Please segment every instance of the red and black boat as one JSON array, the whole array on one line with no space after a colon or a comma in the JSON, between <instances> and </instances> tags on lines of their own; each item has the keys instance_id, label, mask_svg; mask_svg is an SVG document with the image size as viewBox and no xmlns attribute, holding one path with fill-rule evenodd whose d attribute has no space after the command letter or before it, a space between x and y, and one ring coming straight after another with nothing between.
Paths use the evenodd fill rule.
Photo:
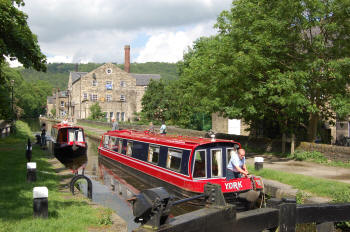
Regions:
<instances>
[{"instance_id":1,"label":"red and black boat","mask_svg":"<svg viewBox=\"0 0 350 232\"><path fill-rule=\"evenodd\" d=\"M85 140L84 131L82 127L76 126L69 124L62 124L60 123L53 126L51 130L51 141L49 141L49 148L56 158L61 159L66 159L75 158L81 156L86 156L87 150L87 144Z\"/></svg>"},{"instance_id":2,"label":"red and black boat","mask_svg":"<svg viewBox=\"0 0 350 232\"><path fill-rule=\"evenodd\" d=\"M163 135L131 130L121 130L117 131L109 131L103 135L99 148L99 159L117 166L123 170L134 174L135 178L139 178L155 187L163 186L179 197L188 197L198 194L203 193L205 184L210 183L219 184L227 202L236 204L246 208L252 207L256 203L263 197L263 183L261 177L250 177L233 179L228 181L226 179L226 167L231 156L241 147L240 143L230 140L221 140L213 138L201 138Z\"/></svg>"}]
</instances>

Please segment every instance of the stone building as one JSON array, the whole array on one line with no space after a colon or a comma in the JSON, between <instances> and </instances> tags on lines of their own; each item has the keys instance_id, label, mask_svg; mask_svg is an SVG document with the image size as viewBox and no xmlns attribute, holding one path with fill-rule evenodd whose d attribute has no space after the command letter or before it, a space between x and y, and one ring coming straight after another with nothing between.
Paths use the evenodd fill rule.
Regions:
<instances>
[{"instance_id":1,"label":"stone building","mask_svg":"<svg viewBox=\"0 0 350 232\"><path fill-rule=\"evenodd\" d=\"M245 124L243 120L239 119L231 119L220 116L218 113L213 113L212 116L212 130L217 133L233 134L237 135L241 135L248 136L249 132L245 130L250 126L246 124Z\"/></svg>"},{"instance_id":2,"label":"stone building","mask_svg":"<svg viewBox=\"0 0 350 232\"><path fill-rule=\"evenodd\" d=\"M67 116L68 116L68 92L66 91L59 91L57 88L56 92L54 92L53 96L49 96L47 97L47 101L46 108L47 116L52 117L58 117L63 118ZM56 115L52 115L52 109L55 109L56 113Z\"/></svg>"},{"instance_id":3,"label":"stone building","mask_svg":"<svg viewBox=\"0 0 350 232\"><path fill-rule=\"evenodd\" d=\"M115 118L119 121L133 121L135 118L135 113L140 112L142 108L141 100L149 82L151 79L160 80L160 74L136 74L130 73L130 47L125 45L125 59L124 70L120 69L115 64L109 63L103 65L90 72L70 72L68 86L69 116L72 116L76 119L82 119L90 117L90 112L89 108L95 103L99 103L102 111L106 113L107 119Z\"/></svg>"}]
</instances>

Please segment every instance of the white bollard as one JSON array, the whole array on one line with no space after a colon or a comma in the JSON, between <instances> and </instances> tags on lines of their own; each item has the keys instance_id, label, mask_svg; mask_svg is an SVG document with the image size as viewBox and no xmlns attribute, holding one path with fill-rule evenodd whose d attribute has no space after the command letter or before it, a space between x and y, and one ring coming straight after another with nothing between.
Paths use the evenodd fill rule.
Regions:
<instances>
[{"instance_id":1,"label":"white bollard","mask_svg":"<svg viewBox=\"0 0 350 232\"><path fill-rule=\"evenodd\" d=\"M33 192L33 207L34 217L38 217L47 218L48 216L48 191L47 187L34 187Z\"/></svg>"},{"instance_id":2,"label":"white bollard","mask_svg":"<svg viewBox=\"0 0 350 232\"><path fill-rule=\"evenodd\" d=\"M35 182L36 180L36 162L28 162L27 165L27 182Z\"/></svg>"},{"instance_id":3,"label":"white bollard","mask_svg":"<svg viewBox=\"0 0 350 232\"><path fill-rule=\"evenodd\" d=\"M264 158L262 157L255 157L254 160L254 164L255 170L259 170L263 168L263 166Z\"/></svg>"}]
</instances>

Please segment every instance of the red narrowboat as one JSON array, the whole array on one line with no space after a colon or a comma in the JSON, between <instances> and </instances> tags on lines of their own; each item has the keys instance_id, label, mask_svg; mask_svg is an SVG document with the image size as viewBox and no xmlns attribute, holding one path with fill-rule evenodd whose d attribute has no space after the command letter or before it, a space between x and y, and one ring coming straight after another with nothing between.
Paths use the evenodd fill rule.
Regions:
<instances>
[{"instance_id":1,"label":"red narrowboat","mask_svg":"<svg viewBox=\"0 0 350 232\"><path fill-rule=\"evenodd\" d=\"M99 148L99 159L103 159L106 162L112 163L127 172L135 174L135 178L143 179L147 183L157 187L161 186L166 188L177 196L182 197L189 197L195 194L203 193L205 184L209 182L215 184L219 184L227 202L236 204L240 207L249 208L260 201L263 196L263 183L261 177L249 177L226 180L226 167L231 156L241 147L240 143L230 140L176 136L163 135L131 130L120 130L118 131L109 131L103 135Z\"/></svg>"},{"instance_id":2,"label":"red narrowboat","mask_svg":"<svg viewBox=\"0 0 350 232\"><path fill-rule=\"evenodd\" d=\"M87 149L87 144L85 140L84 131L82 127L76 126L69 124L62 124L60 123L53 126L51 130L51 138L49 142L49 148L54 155L58 158L65 159L74 158L85 155L86 157Z\"/></svg>"}]
</instances>

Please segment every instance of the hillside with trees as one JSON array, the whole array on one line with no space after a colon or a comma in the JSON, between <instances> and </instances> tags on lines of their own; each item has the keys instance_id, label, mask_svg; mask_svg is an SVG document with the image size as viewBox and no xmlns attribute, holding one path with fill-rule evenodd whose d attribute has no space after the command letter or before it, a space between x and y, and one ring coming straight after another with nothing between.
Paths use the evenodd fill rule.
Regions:
<instances>
[{"instance_id":1,"label":"hillside with trees","mask_svg":"<svg viewBox=\"0 0 350 232\"><path fill-rule=\"evenodd\" d=\"M30 82L40 80L49 82L53 87L57 87L63 90L67 88L67 85L70 71L76 71L76 64L68 63L51 63L47 65L47 73L38 72L33 69L25 69L20 67L16 69L22 74L22 75L25 80ZM160 74L164 80L168 80L177 79L178 77L176 64L169 63L153 62L149 62L147 63L132 63L130 69L130 73L155 74ZM78 71L83 72L89 72L104 64L96 63L88 63L86 64L78 64ZM118 67L122 69L124 68L124 64L117 64Z\"/></svg>"}]
</instances>

